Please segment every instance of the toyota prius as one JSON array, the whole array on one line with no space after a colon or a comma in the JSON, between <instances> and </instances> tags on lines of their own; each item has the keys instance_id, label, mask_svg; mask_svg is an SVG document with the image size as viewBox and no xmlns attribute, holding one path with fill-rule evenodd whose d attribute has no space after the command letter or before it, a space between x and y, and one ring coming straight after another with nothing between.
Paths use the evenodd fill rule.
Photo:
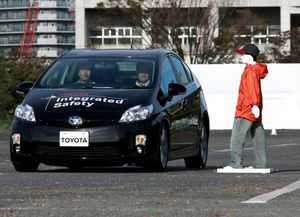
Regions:
<instances>
[{"instance_id":1,"label":"toyota prius","mask_svg":"<svg viewBox=\"0 0 300 217\"><path fill-rule=\"evenodd\" d=\"M73 169L80 169L87 167L133 165L162 170L166 169L168 161L179 159L183 159L187 168L203 168L206 164L208 153L209 125L209 117L202 88L200 84L184 61L172 51L162 49L144 50L111 50L75 49L65 53L54 61L42 74L36 82L25 81L17 86L17 91L27 96L15 110L10 139L10 148L11 160L16 171L34 171L38 169L39 164L63 166Z\"/></svg>"}]
</instances>

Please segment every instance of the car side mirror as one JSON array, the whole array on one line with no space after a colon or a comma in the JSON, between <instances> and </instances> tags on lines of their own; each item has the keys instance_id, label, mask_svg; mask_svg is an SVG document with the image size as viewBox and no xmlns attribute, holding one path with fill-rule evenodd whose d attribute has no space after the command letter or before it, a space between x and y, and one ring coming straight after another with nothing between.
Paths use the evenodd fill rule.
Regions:
<instances>
[{"instance_id":1,"label":"car side mirror","mask_svg":"<svg viewBox=\"0 0 300 217\"><path fill-rule=\"evenodd\" d=\"M161 104L166 105L164 104L168 101L171 101L173 96L180 95L178 94L183 94L187 91L186 90L185 86L182 85L177 83L170 83L168 86L168 94L163 95L163 94L160 90L159 97L160 98L158 98Z\"/></svg>"},{"instance_id":2,"label":"car side mirror","mask_svg":"<svg viewBox=\"0 0 300 217\"><path fill-rule=\"evenodd\" d=\"M26 95L30 90L33 86L33 83L31 82L23 82L19 84L18 83L16 90L17 92L22 93Z\"/></svg>"},{"instance_id":3,"label":"car side mirror","mask_svg":"<svg viewBox=\"0 0 300 217\"><path fill-rule=\"evenodd\" d=\"M183 94L187 91L186 90L185 86L182 85L177 83L170 83L168 87L169 96L173 96Z\"/></svg>"}]
</instances>

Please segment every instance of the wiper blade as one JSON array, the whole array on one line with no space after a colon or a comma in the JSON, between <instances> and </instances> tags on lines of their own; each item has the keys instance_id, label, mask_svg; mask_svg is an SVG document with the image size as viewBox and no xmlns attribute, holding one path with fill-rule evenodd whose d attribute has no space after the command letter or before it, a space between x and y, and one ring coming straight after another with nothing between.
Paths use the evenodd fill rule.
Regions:
<instances>
[{"instance_id":1,"label":"wiper blade","mask_svg":"<svg viewBox=\"0 0 300 217\"><path fill-rule=\"evenodd\" d=\"M66 85L54 87L51 88L58 88L73 89L112 89L116 87L108 86L97 86L94 84L87 84L78 83L74 84Z\"/></svg>"}]
</instances>

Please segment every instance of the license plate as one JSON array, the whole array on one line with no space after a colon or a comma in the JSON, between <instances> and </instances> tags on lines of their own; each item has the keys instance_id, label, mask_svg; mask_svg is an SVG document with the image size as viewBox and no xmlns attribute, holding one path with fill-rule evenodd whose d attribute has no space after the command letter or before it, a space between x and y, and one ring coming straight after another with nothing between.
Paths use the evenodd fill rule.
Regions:
<instances>
[{"instance_id":1,"label":"license plate","mask_svg":"<svg viewBox=\"0 0 300 217\"><path fill-rule=\"evenodd\" d=\"M89 133L87 132L82 132L64 131L60 131L59 137L59 141L60 147L88 147L89 145Z\"/></svg>"}]
</instances>

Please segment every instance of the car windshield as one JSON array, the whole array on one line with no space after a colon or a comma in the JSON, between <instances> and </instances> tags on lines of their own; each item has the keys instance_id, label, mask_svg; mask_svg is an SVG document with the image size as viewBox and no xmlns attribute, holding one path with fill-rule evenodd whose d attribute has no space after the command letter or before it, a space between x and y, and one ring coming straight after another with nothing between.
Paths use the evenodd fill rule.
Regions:
<instances>
[{"instance_id":1,"label":"car windshield","mask_svg":"<svg viewBox=\"0 0 300 217\"><path fill-rule=\"evenodd\" d=\"M142 59L108 59L86 58L65 58L57 61L49 68L37 83L35 87L46 88L110 88L114 89L145 88L151 88L153 82L155 65L154 61Z\"/></svg>"}]
</instances>

